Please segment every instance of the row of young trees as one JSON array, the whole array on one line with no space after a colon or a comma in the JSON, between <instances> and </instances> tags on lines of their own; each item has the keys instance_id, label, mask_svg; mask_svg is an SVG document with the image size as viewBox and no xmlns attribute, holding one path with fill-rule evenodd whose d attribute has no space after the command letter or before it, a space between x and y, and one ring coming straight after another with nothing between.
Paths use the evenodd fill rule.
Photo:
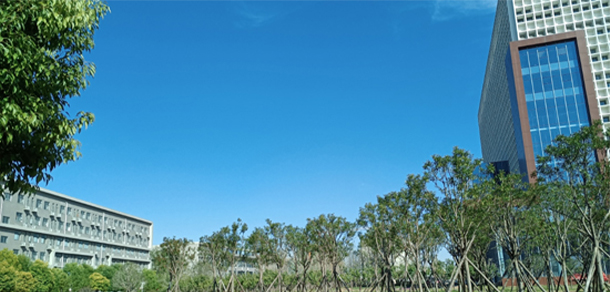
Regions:
<instances>
[{"instance_id":1,"label":"row of young trees","mask_svg":"<svg viewBox=\"0 0 610 292\"><path fill-rule=\"evenodd\" d=\"M475 158L467 151L455 147L451 155L434 157L423 165L423 174L409 174L404 189L378 197L376 202L367 204L360 209L360 215L355 223L331 214L308 219L305 228L270 221L247 234L248 226L240 220L200 239L198 246L185 239L166 238L152 260L158 269L169 274L172 291L181 291L181 279L206 279L199 289L230 292L252 290L264 292L274 291L348 291L356 287L393 292L406 286L421 292L442 287L450 291L456 286L463 292L478 290L499 291L495 279L504 278L502 286L514 286L520 291L569 291L571 283L583 292L608 290L603 267L608 263L610 202L610 167L605 155L610 146L598 123L568 137L560 136L545 151L547 156L539 158L536 171L531 178L501 172ZM254 266L257 276L237 275L237 263L248 263ZM442 246L452 255L454 265L438 261L438 253ZM502 253L506 259L498 266L487 259L489 251ZM353 251L353 240L357 233L360 239L358 249ZM549 280L541 284L541 276ZM190 262L198 258L197 266Z\"/></svg>"},{"instance_id":2,"label":"row of young trees","mask_svg":"<svg viewBox=\"0 0 610 292\"><path fill-rule=\"evenodd\" d=\"M41 260L31 261L26 255L16 255L7 249L2 249L0 253L0 292L49 292L78 291L116 291L133 292L137 291L156 292L166 291L163 277L158 277L155 271L141 268L133 264L117 264L109 266L101 265L95 269L86 264L68 263L62 269L56 268L49 268L47 264ZM141 286L144 281L145 285Z\"/></svg>"}]
</instances>

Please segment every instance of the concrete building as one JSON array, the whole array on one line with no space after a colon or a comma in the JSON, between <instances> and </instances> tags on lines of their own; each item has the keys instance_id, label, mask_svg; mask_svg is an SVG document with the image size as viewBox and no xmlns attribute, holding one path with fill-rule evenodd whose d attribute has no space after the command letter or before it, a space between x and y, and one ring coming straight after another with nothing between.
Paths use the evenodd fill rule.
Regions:
<instances>
[{"instance_id":1,"label":"concrete building","mask_svg":"<svg viewBox=\"0 0 610 292\"><path fill-rule=\"evenodd\" d=\"M601 119L606 129L610 124L610 28L610 0L499 0L497 7L492 38L478 114L483 159L501 169L515 173L531 174L536 168L535 156L544 155L544 150L558 134L568 135L577 131L582 127L590 125L592 121Z\"/></svg>"},{"instance_id":2,"label":"concrete building","mask_svg":"<svg viewBox=\"0 0 610 292\"><path fill-rule=\"evenodd\" d=\"M150 267L150 251L152 246L153 222L41 188L38 192L32 195L12 194L4 193L4 199L0 200L0 249L7 248L17 254L23 254L34 260L39 259L49 263L50 267L62 267L69 262L85 263L94 267L116 263L132 262L144 267Z\"/></svg>"}]
</instances>

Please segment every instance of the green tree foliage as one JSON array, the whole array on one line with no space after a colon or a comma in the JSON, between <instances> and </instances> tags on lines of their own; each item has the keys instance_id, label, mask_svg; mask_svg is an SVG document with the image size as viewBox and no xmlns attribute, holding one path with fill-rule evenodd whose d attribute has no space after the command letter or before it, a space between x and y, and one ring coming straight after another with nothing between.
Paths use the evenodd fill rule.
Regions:
<instances>
[{"instance_id":1,"label":"green tree foliage","mask_svg":"<svg viewBox=\"0 0 610 292\"><path fill-rule=\"evenodd\" d=\"M46 263L40 260L36 260L29 269L33 277L37 280L37 284L36 291L43 292L48 292L52 291L55 282L54 275L48 267Z\"/></svg>"},{"instance_id":2,"label":"green tree foliage","mask_svg":"<svg viewBox=\"0 0 610 292\"><path fill-rule=\"evenodd\" d=\"M300 269L300 275L297 279L297 289L302 292L304 292L306 288L308 271L310 268L316 253L316 247L312 233L311 224L309 228L301 228L290 225L286 226L286 238L287 248L292 257L294 264L295 273L299 273Z\"/></svg>"},{"instance_id":3,"label":"green tree foliage","mask_svg":"<svg viewBox=\"0 0 610 292\"><path fill-rule=\"evenodd\" d=\"M103 2L95 0L63 1L59 0L43 1L24 0L26 1L0 1L0 22L2 26L0 33L0 112L0 177L5 178L6 186L10 192L31 191L35 188L30 183L48 182L51 178L50 171L62 163L76 159L81 155L78 151L80 144L73 136L95 120L93 114L81 112L72 117L68 114L69 98L76 96L88 85L88 79L95 74L94 63L86 62L83 55L94 47L93 35L101 19L109 10Z\"/></svg>"},{"instance_id":4,"label":"green tree foliage","mask_svg":"<svg viewBox=\"0 0 610 292\"><path fill-rule=\"evenodd\" d=\"M110 287L110 280L109 280L105 277L99 273L95 272L88 277L89 281L89 287L95 290L105 291L109 289Z\"/></svg>"},{"instance_id":5,"label":"green tree foliage","mask_svg":"<svg viewBox=\"0 0 610 292\"><path fill-rule=\"evenodd\" d=\"M64 266L63 271L67 274L69 286L73 291L77 291L83 288L90 287L90 281L89 276L95 272L92 267L85 264L80 265L76 263L69 263Z\"/></svg>"},{"instance_id":6,"label":"green tree foliage","mask_svg":"<svg viewBox=\"0 0 610 292\"><path fill-rule=\"evenodd\" d=\"M118 264L113 264L115 265L106 266L108 265L102 265L98 266L95 270L95 272L99 273L108 279L112 282L113 279L118 270L120 269L122 265Z\"/></svg>"},{"instance_id":7,"label":"green tree foliage","mask_svg":"<svg viewBox=\"0 0 610 292\"><path fill-rule=\"evenodd\" d=\"M604 136L600 121L589 127L584 127L578 132L570 136L558 136L553 144L545 149L546 157L539 158L538 178L540 183L548 185L554 191L552 195L547 196L545 200L564 203L555 204L558 214L574 221L574 228L581 237L581 244L584 271L587 276L584 287L584 292L608 290L604 281L603 263L608 257L607 249L609 240L608 231L610 227L610 201L607 196L610 192L610 164L607 158L607 152L610 147L610 141Z\"/></svg>"},{"instance_id":8,"label":"green tree foliage","mask_svg":"<svg viewBox=\"0 0 610 292\"><path fill-rule=\"evenodd\" d=\"M487 205L481 203L489 191L490 184L485 182L490 178L484 175L477 175L477 173L486 173L482 160L475 159L468 151L455 147L451 155L445 156L434 155L431 161L424 163L424 176L434 185L440 200L435 208L435 214L439 227L445 235L447 249L457 263L457 268L453 273L448 292L452 287L455 279L459 274L460 290L468 292L473 291L472 279L470 266L474 267L469 257L470 251L484 222Z\"/></svg>"},{"instance_id":9,"label":"green tree foliage","mask_svg":"<svg viewBox=\"0 0 610 292\"><path fill-rule=\"evenodd\" d=\"M52 291L55 292L66 291L69 287L69 281L68 276L62 269L54 268L55 269L51 269L52 275L53 273L54 285Z\"/></svg>"},{"instance_id":10,"label":"green tree foliage","mask_svg":"<svg viewBox=\"0 0 610 292\"><path fill-rule=\"evenodd\" d=\"M375 285L379 285L383 287L385 291L394 291L394 285L391 270L395 263L396 255L399 250L397 239L398 227L399 223L392 208L393 204L389 198L393 193L383 196L377 196L377 204L367 203L364 208L360 208L360 216L357 223L366 231L360 234L360 241L361 245L370 248L376 257L376 261L379 265L382 271L381 284L375 282Z\"/></svg>"},{"instance_id":11,"label":"green tree foliage","mask_svg":"<svg viewBox=\"0 0 610 292\"><path fill-rule=\"evenodd\" d=\"M271 243L269 237L263 228L258 227L254 229L254 230L246 240L246 247L249 252L254 256L254 262L258 271L258 276L257 285L261 292L264 292L265 290L263 279L263 275L266 269L266 267L272 263L272 252Z\"/></svg>"},{"instance_id":12,"label":"green tree foliage","mask_svg":"<svg viewBox=\"0 0 610 292\"><path fill-rule=\"evenodd\" d=\"M30 272L18 271L16 273L14 291L17 292L29 292L36 291L38 284L38 282L33 276Z\"/></svg>"},{"instance_id":13,"label":"green tree foliage","mask_svg":"<svg viewBox=\"0 0 610 292\"><path fill-rule=\"evenodd\" d=\"M17 271L14 266L10 264L7 260L2 260L0 263L0 292L10 292L15 290L16 273Z\"/></svg>"},{"instance_id":14,"label":"green tree foliage","mask_svg":"<svg viewBox=\"0 0 610 292\"><path fill-rule=\"evenodd\" d=\"M16 255L11 251L5 248L5 249L0 250L0 262L6 262L6 266L7 265L11 266L19 270L22 270L21 264L19 260L18 261L18 256Z\"/></svg>"},{"instance_id":15,"label":"green tree foliage","mask_svg":"<svg viewBox=\"0 0 610 292\"><path fill-rule=\"evenodd\" d=\"M165 290L165 287L167 287L158 276L156 272L157 271L151 270L146 269L142 272L145 283L144 287L144 291L149 292L160 292Z\"/></svg>"},{"instance_id":16,"label":"green tree foliage","mask_svg":"<svg viewBox=\"0 0 610 292\"><path fill-rule=\"evenodd\" d=\"M334 284L336 292L341 290L341 284L346 284L340 280L338 266L349 254L353 247L352 241L356 232L355 223L349 222L346 218L332 214L325 215L323 214L318 217L307 220L317 243L319 255L330 265ZM323 282L327 283L326 271L323 267Z\"/></svg>"},{"instance_id":17,"label":"green tree foliage","mask_svg":"<svg viewBox=\"0 0 610 292\"><path fill-rule=\"evenodd\" d=\"M119 288L122 291L128 292L132 292L136 291L140 288L141 284L144 280L141 268L136 265L132 263L128 263L121 265L114 275L112 282L113 287Z\"/></svg>"},{"instance_id":18,"label":"green tree foliage","mask_svg":"<svg viewBox=\"0 0 610 292\"><path fill-rule=\"evenodd\" d=\"M196 253L195 247L191 245L191 241L185 238L184 239L168 238L164 238L159 250L152 255L152 260L155 265L161 267L163 270L168 272L170 276L171 291L180 292L180 281L183 276L185 271L189 265L194 260Z\"/></svg>"}]
</instances>

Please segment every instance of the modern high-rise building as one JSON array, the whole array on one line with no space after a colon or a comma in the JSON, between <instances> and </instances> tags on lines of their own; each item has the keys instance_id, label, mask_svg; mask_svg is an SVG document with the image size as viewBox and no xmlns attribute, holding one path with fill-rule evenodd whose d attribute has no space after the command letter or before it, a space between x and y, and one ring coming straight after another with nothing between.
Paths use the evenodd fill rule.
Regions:
<instances>
[{"instance_id":1,"label":"modern high-rise building","mask_svg":"<svg viewBox=\"0 0 610 292\"><path fill-rule=\"evenodd\" d=\"M4 193L4 199L0 198L0 250L8 249L17 254L25 255L33 260L39 259L49 263L50 267L62 267L68 263L85 263L94 267L116 263L132 262L144 267L150 267L150 252L152 245L153 223L150 221L41 188L37 193L30 195Z\"/></svg>"},{"instance_id":2,"label":"modern high-rise building","mask_svg":"<svg viewBox=\"0 0 610 292\"><path fill-rule=\"evenodd\" d=\"M558 134L569 135L601 118L605 128L610 126L610 0L499 0L497 7L491 43L480 103L478 117L483 158L487 162L506 172L527 174L529 179L536 166L536 156L544 156L544 150Z\"/></svg>"}]
</instances>

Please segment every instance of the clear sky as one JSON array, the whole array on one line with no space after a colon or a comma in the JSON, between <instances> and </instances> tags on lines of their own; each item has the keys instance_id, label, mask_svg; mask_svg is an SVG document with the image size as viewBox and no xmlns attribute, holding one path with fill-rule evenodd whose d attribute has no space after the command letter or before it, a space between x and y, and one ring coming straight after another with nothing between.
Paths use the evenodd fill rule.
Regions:
<instances>
[{"instance_id":1,"label":"clear sky","mask_svg":"<svg viewBox=\"0 0 610 292\"><path fill-rule=\"evenodd\" d=\"M197 240L240 218L251 227L263 226L266 218L304 227L306 219L331 212L355 221L360 208L380 195L401 189L408 173L421 173L422 165L434 154L448 155L456 145L480 156L477 114L495 10L495 1L282 1L108 2L112 12L104 18L95 37L96 47L87 58L97 65L97 73L81 96L72 100L72 109L94 112L97 121L79 136L83 158L54 170L54 179L46 188L153 221L155 245L165 237L177 236Z\"/></svg>"}]
</instances>

